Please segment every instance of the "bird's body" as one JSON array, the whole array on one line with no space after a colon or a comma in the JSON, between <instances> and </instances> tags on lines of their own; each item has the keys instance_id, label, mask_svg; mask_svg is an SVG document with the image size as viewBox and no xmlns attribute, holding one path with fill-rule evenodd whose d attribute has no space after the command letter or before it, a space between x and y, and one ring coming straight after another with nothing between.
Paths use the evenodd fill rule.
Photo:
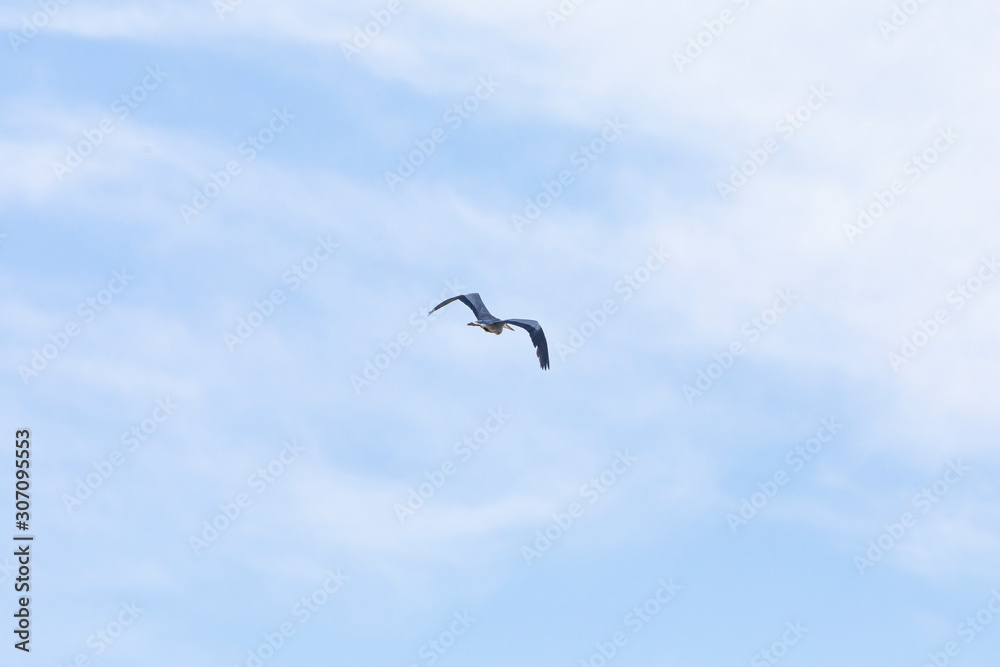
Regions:
<instances>
[{"instance_id":1,"label":"bird's body","mask_svg":"<svg viewBox=\"0 0 1000 667\"><path fill-rule=\"evenodd\" d=\"M546 340L542 329L538 322L533 320L510 319L502 320L492 315L484 305L478 293L470 293L449 298L439 304L428 313L429 314L456 300L460 300L472 310L476 317L476 321L468 323L469 326L477 326L490 333L500 335L504 329L513 330L512 324L528 331L540 362L541 369L548 369L550 364Z\"/></svg>"},{"instance_id":2,"label":"bird's body","mask_svg":"<svg viewBox=\"0 0 1000 667\"><path fill-rule=\"evenodd\" d=\"M469 326L479 326L485 331L499 335L501 334L504 329L513 330L510 326L505 323L500 321L494 322L480 322L478 321L469 323Z\"/></svg>"}]
</instances>

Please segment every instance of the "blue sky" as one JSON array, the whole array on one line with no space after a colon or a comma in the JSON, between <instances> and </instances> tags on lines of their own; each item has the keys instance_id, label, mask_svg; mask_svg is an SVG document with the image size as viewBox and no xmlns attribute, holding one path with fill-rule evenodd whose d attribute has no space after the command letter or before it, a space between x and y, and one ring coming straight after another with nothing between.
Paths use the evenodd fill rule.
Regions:
<instances>
[{"instance_id":1,"label":"blue sky","mask_svg":"<svg viewBox=\"0 0 1000 667\"><path fill-rule=\"evenodd\" d=\"M0 9L4 37L0 102L0 253L4 426L32 430L32 653L3 648L12 664L177 665L789 665L992 665L1000 645L996 323L1000 314L996 6L990 3L736 2L382 2L14 2ZM425 317L441 298L476 290L496 315L541 321L553 360L542 373L524 331L484 337L460 303ZM14 609L12 559L0 557L3 609Z\"/></svg>"}]
</instances>

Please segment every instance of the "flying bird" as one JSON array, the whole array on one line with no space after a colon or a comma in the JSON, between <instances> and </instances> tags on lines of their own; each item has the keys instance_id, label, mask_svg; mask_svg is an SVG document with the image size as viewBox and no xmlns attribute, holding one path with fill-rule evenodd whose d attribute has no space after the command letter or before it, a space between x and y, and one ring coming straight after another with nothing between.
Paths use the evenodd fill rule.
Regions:
<instances>
[{"instance_id":1,"label":"flying bird","mask_svg":"<svg viewBox=\"0 0 1000 667\"><path fill-rule=\"evenodd\" d=\"M487 332L499 335L505 329L513 331L511 324L524 329L529 333L542 369L548 369L550 365L547 343L544 333L539 323L533 320L515 319L500 320L492 315L485 306L478 293L470 293L468 294L455 296L445 300L429 311L428 315L448 304L456 300L460 300L469 307L477 318L475 322L468 323L469 326L478 326Z\"/></svg>"}]
</instances>

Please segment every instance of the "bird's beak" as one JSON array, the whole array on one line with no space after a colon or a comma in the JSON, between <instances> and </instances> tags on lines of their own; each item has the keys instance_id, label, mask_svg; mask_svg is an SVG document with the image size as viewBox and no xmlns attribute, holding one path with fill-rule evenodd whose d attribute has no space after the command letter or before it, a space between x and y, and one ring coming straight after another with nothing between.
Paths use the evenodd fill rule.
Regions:
<instances>
[{"instance_id":1,"label":"bird's beak","mask_svg":"<svg viewBox=\"0 0 1000 667\"><path fill-rule=\"evenodd\" d=\"M509 330L514 331L512 327L508 324L505 323L504 326L505 329Z\"/></svg>"}]
</instances>

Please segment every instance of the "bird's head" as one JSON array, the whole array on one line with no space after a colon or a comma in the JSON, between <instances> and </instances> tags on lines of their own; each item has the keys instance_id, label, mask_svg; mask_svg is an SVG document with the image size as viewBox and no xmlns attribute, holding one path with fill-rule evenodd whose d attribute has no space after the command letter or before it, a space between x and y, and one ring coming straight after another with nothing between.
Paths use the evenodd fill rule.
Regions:
<instances>
[{"instance_id":1,"label":"bird's head","mask_svg":"<svg viewBox=\"0 0 1000 667\"><path fill-rule=\"evenodd\" d=\"M503 327L504 329L514 331L514 330L509 324L505 323L504 323Z\"/></svg>"}]
</instances>

